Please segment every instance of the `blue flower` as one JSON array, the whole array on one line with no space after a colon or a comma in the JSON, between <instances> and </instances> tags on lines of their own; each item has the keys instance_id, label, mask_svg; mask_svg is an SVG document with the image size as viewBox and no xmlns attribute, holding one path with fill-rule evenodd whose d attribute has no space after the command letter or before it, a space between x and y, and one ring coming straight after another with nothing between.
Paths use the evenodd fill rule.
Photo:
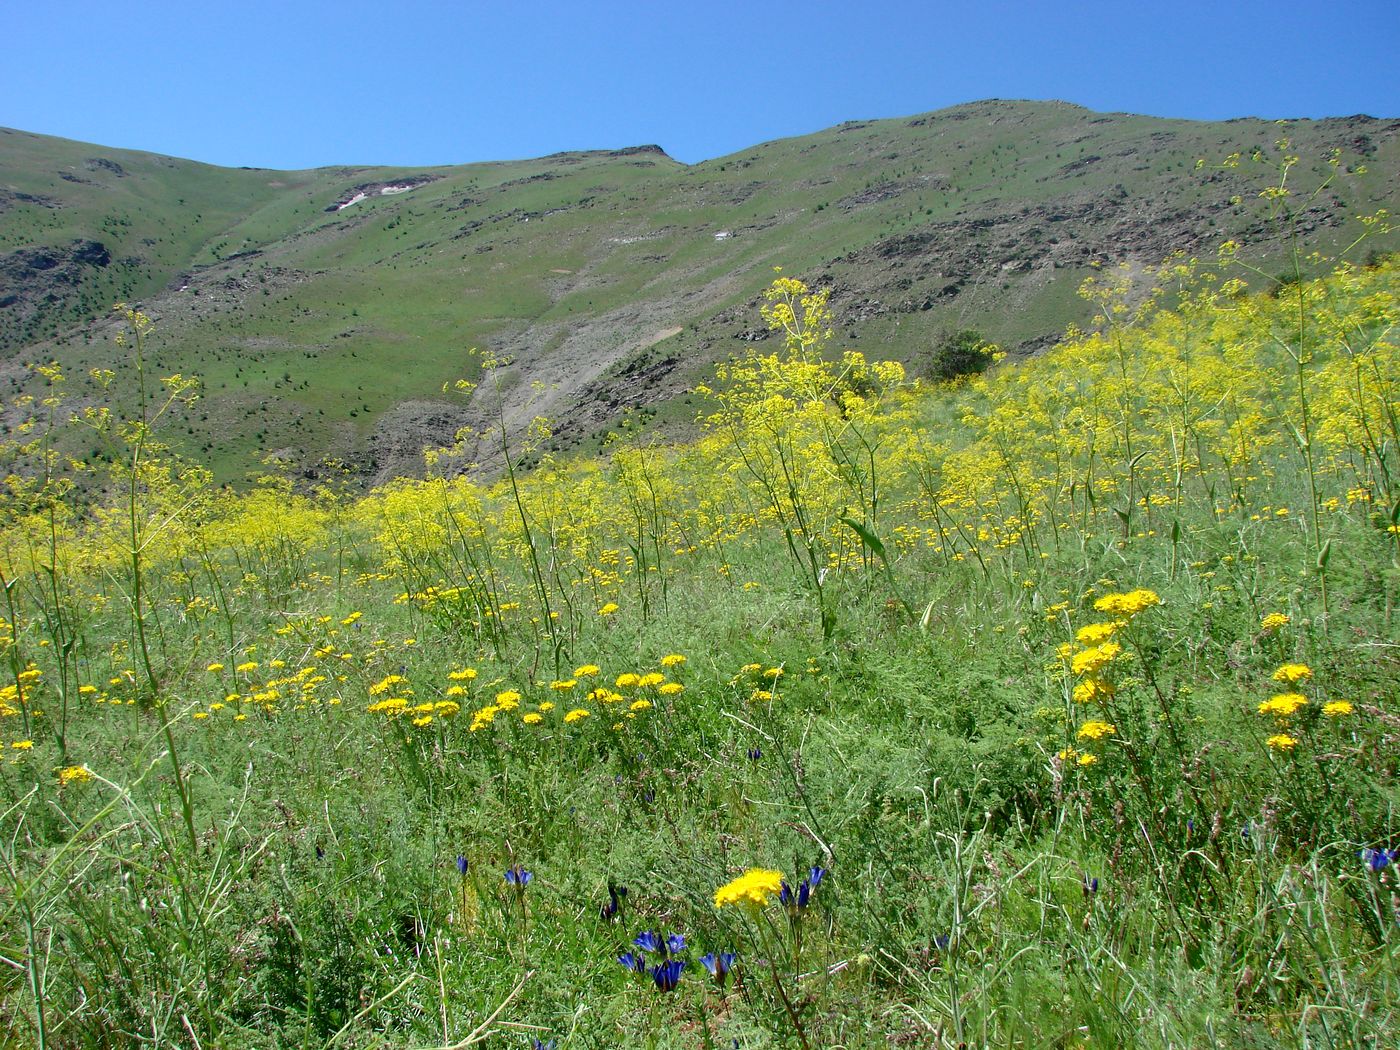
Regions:
<instances>
[{"instance_id":1,"label":"blue flower","mask_svg":"<svg viewBox=\"0 0 1400 1050\"><path fill-rule=\"evenodd\" d=\"M555 1050L558 1041L552 1039L546 1042L543 1042L537 1038L532 1038L531 1050Z\"/></svg>"},{"instance_id":2,"label":"blue flower","mask_svg":"<svg viewBox=\"0 0 1400 1050\"><path fill-rule=\"evenodd\" d=\"M785 881L781 885L779 897L781 903L790 908L795 908L799 910L806 909L809 905L812 893L817 887L826 873L826 869L814 865L809 871L809 876L801 882L795 892Z\"/></svg>"},{"instance_id":3,"label":"blue flower","mask_svg":"<svg viewBox=\"0 0 1400 1050\"><path fill-rule=\"evenodd\" d=\"M1090 897L1097 894L1099 886L1099 880L1097 876L1093 877L1085 876L1083 883L1083 892L1086 897Z\"/></svg>"},{"instance_id":4,"label":"blue flower","mask_svg":"<svg viewBox=\"0 0 1400 1050\"><path fill-rule=\"evenodd\" d=\"M736 953L727 952L719 954L708 953L701 958L700 962L707 970L718 985L723 986L728 974L736 960Z\"/></svg>"},{"instance_id":5,"label":"blue flower","mask_svg":"<svg viewBox=\"0 0 1400 1050\"><path fill-rule=\"evenodd\" d=\"M762 758L763 753L760 747L756 746L748 749L747 754L748 760L756 762Z\"/></svg>"},{"instance_id":6,"label":"blue flower","mask_svg":"<svg viewBox=\"0 0 1400 1050\"><path fill-rule=\"evenodd\" d=\"M458 855L456 859L456 868L461 876L466 876L468 872L468 861L465 855Z\"/></svg>"},{"instance_id":7,"label":"blue flower","mask_svg":"<svg viewBox=\"0 0 1400 1050\"><path fill-rule=\"evenodd\" d=\"M676 933L672 933L667 936L665 943L667 951L672 954L678 954L684 951L686 947L686 942L683 935Z\"/></svg>"},{"instance_id":8,"label":"blue flower","mask_svg":"<svg viewBox=\"0 0 1400 1050\"><path fill-rule=\"evenodd\" d=\"M1368 866L1373 873L1379 873L1391 863L1400 858L1400 850L1374 849L1364 848L1357 853L1361 861Z\"/></svg>"},{"instance_id":9,"label":"blue flower","mask_svg":"<svg viewBox=\"0 0 1400 1050\"><path fill-rule=\"evenodd\" d=\"M605 921L613 920L621 913L621 899L627 895L628 889L624 886L618 886L609 881L608 889L609 901L600 907L600 916Z\"/></svg>"},{"instance_id":10,"label":"blue flower","mask_svg":"<svg viewBox=\"0 0 1400 1050\"><path fill-rule=\"evenodd\" d=\"M934 935L932 942L934 949L941 951L946 951L951 943L951 934L947 933Z\"/></svg>"},{"instance_id":11,"label":"blue flower","mask_svg":"<svg viewBox=\"0 0 1400 1050\"><path fill-rule=\"evenodd\" d=\"M653 952L658 952L662 950L662 943L657 934L652 931L646 931L635 937L633 943L644 951Z\"/></svg>"},{"instance_id":12,"label":"blue flower","mask_svg":"<svg viewBox=\"0 0 1400 1050\"><path fill-rule=\"evenodd\" d=\"M617 961L626 969L632 972L639 973L644 973L646 966L646 960L644 955L627 952L617 956Z\"/></svg>"},{"instance_id":13,"label":"blue flower","mask_svg":"<svg viewBox=\"0 0 1400 1050\"><path fill-rule=\"evenodd\" d=\"M669 959L653 967L649 971L659 990L669 992L675 989L685 965L684 961L677 959Z\"/></svg>"},{"instance_id":14,"label":"blue flower","mask_svg":"<svg viewBox=\"0 0 1400 1050\"><path fill-rule=\"evenodd\" d=\"M507 883L522 889L528 885L533 879L533 874L519 865L515 865L506 870L504 877Z\"/></svg>"}]
</instances>

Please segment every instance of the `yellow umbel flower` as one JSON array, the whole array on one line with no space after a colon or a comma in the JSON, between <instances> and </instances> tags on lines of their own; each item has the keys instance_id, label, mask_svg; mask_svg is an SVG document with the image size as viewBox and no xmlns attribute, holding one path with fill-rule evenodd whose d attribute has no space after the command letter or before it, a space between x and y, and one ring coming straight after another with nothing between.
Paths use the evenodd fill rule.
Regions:
<instances>
[{"instance_id":1,"label":"yellow umbel flower","mask_svg":"<svg viewBox=\"0 0 1400 1050\"><path fill-rule=\"evenodd\" d=\"M1112 724L1103 721L1093 720L1082 725L1077 734L1078 739L1085 740L1099 740L1106 736L1116 733L1116 727Z\"/></svg>"},{"instance_id":2,"label":"yellow umbel flower","mask_svg":"<svg viewBox=\"0 0 1400 1050\"><path fill-rule=\"evenodd\" d=\"M1296 693L1277 694L1267 701L1261 703L1258 707L1259 714L1272 715L1278 718L1289 718L1308 702L1302 694Z\"/></svg>"},{"instance_id":3,"label":"yellow umbel flower","mask_svg":"<svg viewBox=\"0 0 1400 1050\"><path fill-rule=\"evenodd\" d=\"M1266 745L1271 749L1285 752L1290 751L1296 746L1297 740L1292 736L1285 734L1277 734L1267 738Z\"/></svg>"},{"instance_id":4,"label":"yellow umbel flower","mask_svg":"<svg viewBox=\"0 0 1400 1050\"><path fill-rule=\"evenodd\" d=\"M1133 616L1147 609L1161 604L1161 598L1154 592L1147 589L1138 589L1126 593L1105 595L1094 602L1094 608L1099 611L1129 617Z\"/></svg>"},{"instance_id":5,"label":"yellow umbel flower","mask_svg":"<svg viewBox=\"0 0 1400 1050\"><path fill-rule=\"evenodd\" d=\"M1329 702L1323 706L1323 714L1329 717L1341 717L1349 715L1353 713L1353 706L1349 701L1341 700Z\"/></svg>"},{"instance_id":6,"label":"yellow umbel flower","mask_svg":"<svg viewBox=\"0 0 1400 1050\"><path fill-rule=\"evenodd\" d=\"M1090 646L1096 646L1108 641L1116 631L1126 625L1124 621L1117 620L1085 625L1076 633L1076 639L1081 645Z\"/></svg>"},{"instance_id":7,"label":"yellow umbel flower","mask_svg":"<svg viewBox=\"0 0 1400 1050\"><path fill-rule=\"evenodd\" d=\"M1312 670L1308 665L1299 663L1286 663L1277 669L1271 678L1277 682L1293 684L1310 679L1312 675Z\"/></svg>"},{"instance_id":8,"label":"yellow umbel flower","mask_svg":"<svg viewBox=\"0 0 1400 1050\"><path fill-rule=\"evenodd\" d=\"M1080 676L1094 674L1108 664L1122 652L1122 648L1118 643L1110 641L1074 654L1071 661L1071 668L1073 673Z\"/></svg>"},{"instance_id":9,"label":"yellow umbel flower","mask_svg":"<svg viewBox=\"0 0 1400 1050\"><path fill-rule=\"evenodd\" d=\"M751 868L742 875L716 890L714 896L715 907L736 906L756 910L766 905L781 892L784 877L781 872L769 869Z\"/></svg>"}]
</instances>

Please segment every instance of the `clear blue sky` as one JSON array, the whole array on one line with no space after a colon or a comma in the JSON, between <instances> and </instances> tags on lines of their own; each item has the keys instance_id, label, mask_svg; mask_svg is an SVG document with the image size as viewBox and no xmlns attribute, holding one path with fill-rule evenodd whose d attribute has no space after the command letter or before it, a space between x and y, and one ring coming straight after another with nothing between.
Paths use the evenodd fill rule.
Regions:
<instances>
[{"instance_id":1,"label":"clear blue sky","mask_svg":"<svg viewBox=\"0 0 1400 1050\"><path fill-rule=\"evenodd\" d=\"M293 168L342 163L425 165L536 156L560 150L658 143L679 160L693 162L852 119L906 115L984 98L1062 99L1100 110L1203 119L1348 115L1400 117L1400 77L1393 48L1400 37L1400 0L1239 2L1041 2L691 3L436 2L421 0L104 2L12 0L4 14L4 55L0 62L0 125L222 164Z\"/></svg>"}]
</instances>

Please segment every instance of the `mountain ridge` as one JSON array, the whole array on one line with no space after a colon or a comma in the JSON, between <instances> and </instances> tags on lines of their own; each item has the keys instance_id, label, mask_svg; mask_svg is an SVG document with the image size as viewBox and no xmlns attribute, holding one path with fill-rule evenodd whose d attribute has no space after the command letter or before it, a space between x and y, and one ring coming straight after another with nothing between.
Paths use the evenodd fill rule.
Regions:
<instances>
[{"instance_id":1,"label":"mountain ridge","mask_svg":"<svg viewBox=\"0 0 1400 1050\"><path fill-rule=\"evenodd\" d=\"M767 337L753 307L775 264L831 290L845 343L916 364L940 331L972 324L1013 351L1033 352L1091 313L1073 292L1094 267L1124 263L1140 269L1179 249L1205 255L1227 237L1242 240L1258 264L1272 266L1280 244L1259 213L1257 194L1270 177L1267 164L1224 166L1229 154L1259 151L1276 161L1280 125L1245 118L1211 123L1093 112L1073 103L987 100L906 117L852 122L686 165L652 145L446 166L335 166L297 171L224 167L7 130L0 132L0 304L0 389L27 389L27 365L56 358L74 373L115 360L105 311L116 298L138 301L158 320L157 367L204 375L206 396L172 437L233 481L270 453L309 478L328 455L348 461L367 484L420 469L420 444L446 444L463 425L483 430L498 413L515 435L541 414L555 421L548 451L593 449L618 427L684 427L695 413L686 392L717 361ZM1400 121L1354 116L1293 123L1286 131L1301 161L1291 176L1309 188L1337 176L1315 199L1300 202L1299 231L1326 252L1346 244L1351 217L1400 203ZM440 393L456 377L481 378L472 346L514 359L496 406L487 388L462 404ZM1332 149L1346 156L1335 172L1327 163Z\"/></svg>"}]
</instances>

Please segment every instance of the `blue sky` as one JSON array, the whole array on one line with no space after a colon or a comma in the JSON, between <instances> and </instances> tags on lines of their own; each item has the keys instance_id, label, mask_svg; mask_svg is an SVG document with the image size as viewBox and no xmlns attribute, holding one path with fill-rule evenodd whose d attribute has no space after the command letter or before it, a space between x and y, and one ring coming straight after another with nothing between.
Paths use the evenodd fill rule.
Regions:
<instances>
[{"instance_id":1,"label":"blue sky","mask_svg":"<svg viewBox=\"0 0 1400 1050\"><path fill-rule=\"evenodd\" d=\"M1400 34L1400 2L1266 3L1015 2L729 3L454 3L411 0L270 3L265 0L101 3L28 0L7 5L5 56L0 62L0 125L223 164L294 168L341 163L424 165L528 157L561 150L657 143L689 163L852 119L899 116L985 98L1063 99L1095 109L1203 119L1348 115L1400 116L1400 81L1392 50Z\"/></svg>"}]
</instances>

